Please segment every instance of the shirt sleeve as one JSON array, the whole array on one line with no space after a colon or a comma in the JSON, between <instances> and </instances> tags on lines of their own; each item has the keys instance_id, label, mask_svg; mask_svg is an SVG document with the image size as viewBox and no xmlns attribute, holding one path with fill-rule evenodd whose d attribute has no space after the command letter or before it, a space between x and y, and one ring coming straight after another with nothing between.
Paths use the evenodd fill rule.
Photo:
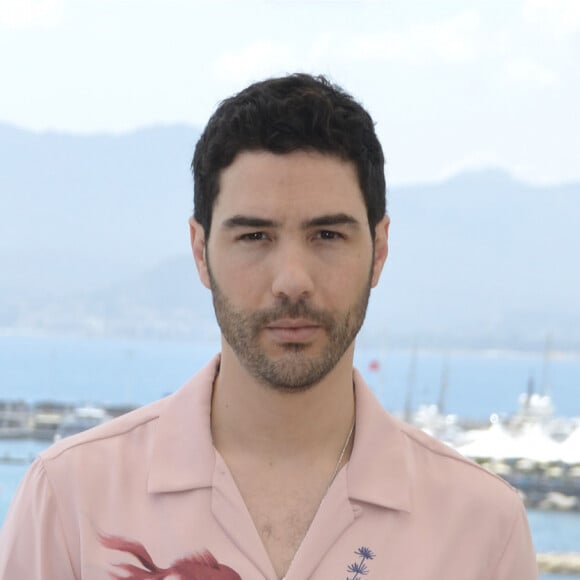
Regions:
<instances>
[{"instance_id":1,"label":"shirt sleeve","mask_svg":"<svg viewBox=\"0 0 580 580\"><path fill-rule=\"evenodd\" d=\"M492 577L493 580L538 580L539 574L534 548L523 502L517 501L516 510L513 526L503 553Z\"/></svg>"},{"instance_id":2,"label":"shirt sleeve","mask_svg":"<svg viewBox=\"0 0 580 580\"><path fill-rule=\"evenodd\" d=\"M0 533L0 580L18 579L35 580L76 580L71 561L61 520L59 516L57 503L41 459L36 459L19 486Z\"/></svg>"}]
</instances>

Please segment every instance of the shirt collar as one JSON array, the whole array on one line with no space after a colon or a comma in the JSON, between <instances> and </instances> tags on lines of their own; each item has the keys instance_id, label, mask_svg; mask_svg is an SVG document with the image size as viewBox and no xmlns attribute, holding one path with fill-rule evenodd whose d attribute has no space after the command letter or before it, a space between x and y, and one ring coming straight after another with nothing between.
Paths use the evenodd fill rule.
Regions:
<instances>
[{"instance_id":1,"label":"shirt collar","mask_svg":"<svg viewBox=\"0 0 580 580\"><path fill-rule=\"evenodd\" d=\"M148 482L148 491L152 493L180 491L204 487L211 487L215 462L215 454L211 433L211 409L212 387L219 365L220 357L217 355L180 389L166 399L157 423L151 454Z\"/></svg>"},{"instance_id":2,"label":"shirt collar","mask_svg":"<svg viewBox=\"0 0 580 580\"><path fill-rule=\"evenodd\" d=\"M220 355L216 356L180 389L166 399L157 422L154 440L151 451L148 489L150 493L172 492L205 487L211 487L216 457L211 434L211 410L212 386L219 367ZM350 499L392 509L411 512L411 481L408 456L408 442L399 423L384 410L363 380L359 372L354 370L354 379L356 402L356 425L353 449L347 468L347 486Z\"/></svg>"},{"instance_id":3,"label":"shirt collar","mask_svg":"<svg viewBox=\"0 0 580 580\"><path fill-rule=\"evenodd\" d=\"M399 422L386 412L364 381L359 372L354 370L354 378L356 405L356 419L355 438L351 457L347 467L347 481L349 497L353 500L377 505L381 507L411 512L411 479L408 442Z\"/></svg>"}]
</instances>

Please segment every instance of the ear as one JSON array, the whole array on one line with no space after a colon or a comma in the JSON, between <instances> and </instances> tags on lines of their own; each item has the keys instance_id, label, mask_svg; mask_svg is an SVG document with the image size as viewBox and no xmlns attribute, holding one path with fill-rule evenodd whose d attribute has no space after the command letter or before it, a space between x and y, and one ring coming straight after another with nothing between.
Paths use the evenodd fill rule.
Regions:
<instances>
[{"instance_id":1,"label":"ear","mask_svg":"<svg viewBox=\"0 0 580 580\"><path fill-rule=\"evenodd\" d=\"M205 287L211 288L209 272L206 256L206 247L205 232L203 226L192 217L189 218L190 240L193 255L200 280Z\"/></svg>"},{"instance_id":2,"label":"ear","mask_svg":"<svg viewBox=\"0 0 580 580\"><path fill-rule=\"evenodd\" d=\"M378 284L383 267L388 255L388 237L390 222L390 217L385 215L381 221L377 224L375 229L374 252L373 270L371 280L371 287L374 288Z\"/></svg>"}]
</instances>

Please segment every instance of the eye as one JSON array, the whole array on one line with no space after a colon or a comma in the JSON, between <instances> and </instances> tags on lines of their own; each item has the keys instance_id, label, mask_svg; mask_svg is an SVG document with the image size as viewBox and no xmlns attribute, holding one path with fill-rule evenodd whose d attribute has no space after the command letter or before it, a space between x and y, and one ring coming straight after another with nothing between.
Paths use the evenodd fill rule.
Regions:
<instances>
[{"instance_id":1,"label":"eye","mask_svg":"<svg viewBox=\"0 0 580 580\"><path fill-rule=\"evenodd\" d=\"M329 240L342 239L344 236L338 232L329 230L322 230L318 232L317 232L316 236L318 239L325 240Z\"/></svg>"},{"instance_id":2,"label":"eye","mask_svg":"<svg viewBox=\"0 0 580 580\"><path fill-rule=\"evenodd\" d=\"M239 239L243 241L259 241L266 240L267 238L265 232L261 232L259 231L257 232L252 232L243 234L239 236Z\"/></svg>"}]
</instances>

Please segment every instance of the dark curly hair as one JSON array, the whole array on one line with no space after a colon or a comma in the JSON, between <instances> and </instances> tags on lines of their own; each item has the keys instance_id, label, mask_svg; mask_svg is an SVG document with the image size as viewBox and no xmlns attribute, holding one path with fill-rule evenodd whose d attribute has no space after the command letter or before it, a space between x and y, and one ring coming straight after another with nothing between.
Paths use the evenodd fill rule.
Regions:
<instances>
[{"instance_id":1,"label":"dark curly hair","mask_svg":"<svg viewBox=\"0 0 580 580\"><path fill-rule=\"evenodd\" d=\"M364 108L340 87L331 83L324 77L305 74L292 74L255 83L222 102L210 119L197 144L191 166L194 178L194 217L203 226L206 236L209 237L213 208L219 189L220 172L232 163L239 152L251 150L264 150L281 154L299 150L309 150L337 156L354 163L366 206L371 234L386 212L386 194L383 151L375 132L373 120Z\"/></svg>"}]
</instances>

